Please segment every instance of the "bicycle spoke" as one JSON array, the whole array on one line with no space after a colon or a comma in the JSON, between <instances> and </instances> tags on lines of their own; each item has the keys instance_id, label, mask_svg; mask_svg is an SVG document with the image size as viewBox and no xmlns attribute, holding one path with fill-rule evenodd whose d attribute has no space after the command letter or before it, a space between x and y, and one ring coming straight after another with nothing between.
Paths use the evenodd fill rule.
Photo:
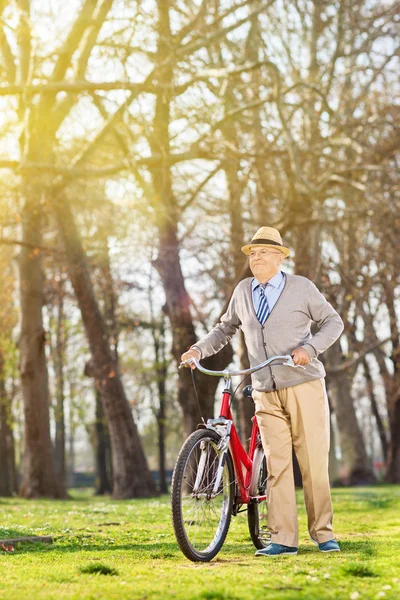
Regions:
<instances>
[{"instance_id":1,"label":"bicycle spoke","mask_svg":"<svg viewBox=\"0 0 400 600\"><path fill-rule=\"evenodd\" d=\"M217 493L214 497L212 494L218 474L218 467L220 463L220 452L214 442L203 440L194 447L187 460L183 478L182 489L181 507L183 521L186 526L185 534L192 547L201 552L209 550L218 538L221 526L222 519L226 518L226 508L228 504L228 496L230 484L228 470L224 468L220 485ZM198 474L200 464L203 472ZM193 492L195 481L197 489Z\"/></svg>"}]
</instances>

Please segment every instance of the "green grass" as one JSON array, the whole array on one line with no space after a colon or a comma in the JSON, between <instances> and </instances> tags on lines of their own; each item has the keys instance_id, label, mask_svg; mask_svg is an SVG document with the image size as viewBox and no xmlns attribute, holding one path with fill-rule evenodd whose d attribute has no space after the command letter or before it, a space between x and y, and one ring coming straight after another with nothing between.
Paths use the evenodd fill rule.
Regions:
<instances>
[{"instance_id":1,"label":"green grass","mask_svg":"<svg viewBox=\"0 0 400 600\"><path fill-rule=\"evenodd\" d=\"M89 493L74 493L70 501L26 501L19 499L0 499L0 538L28 535L53 535L55 540L53 545L31 543L21 544L13 554L0 553L0 590L2 597L45 599L83 599L163 600L169 598L179 600L245 600L350 599L400 599L400 486L377 487L333 490L336 536L342 547L342 553L323 554L308 540L302 492L298 492L300 537L299 555L273 559L256 558L247 531L246 513L233 518L226 543L217 557L208 564L192 563L183 557L176 544L171 526L169 500L166 496L150 500L120 501L91 497Z\"/></svg>"}]
</instances>

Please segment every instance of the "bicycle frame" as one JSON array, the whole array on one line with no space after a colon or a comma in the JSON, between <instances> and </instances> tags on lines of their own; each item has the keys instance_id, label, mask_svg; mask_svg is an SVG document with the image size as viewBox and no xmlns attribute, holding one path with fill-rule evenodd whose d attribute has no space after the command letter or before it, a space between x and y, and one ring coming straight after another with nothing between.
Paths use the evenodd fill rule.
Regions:
<instances>
[{"instance_id":1,"label":"bicycle frame","mask_svg":"<svg viewBox=\"0 0 400 600\"><path fill-rule=\"evenodd\" d=\"M253 424L248 454L244 449L233 421L233 416L230 407L231 391L227 386L223 392L220 413L220 418L223 418L231 422L230 433L230 445L231 453L237 478L239 496L238 503L248 504L253 500L261 501L266 500L266 495L251 497L249 491L251 479L254 454L257 447L259 435L259 430L256 417L252 417Z\"/></svg>"}]
</instances>

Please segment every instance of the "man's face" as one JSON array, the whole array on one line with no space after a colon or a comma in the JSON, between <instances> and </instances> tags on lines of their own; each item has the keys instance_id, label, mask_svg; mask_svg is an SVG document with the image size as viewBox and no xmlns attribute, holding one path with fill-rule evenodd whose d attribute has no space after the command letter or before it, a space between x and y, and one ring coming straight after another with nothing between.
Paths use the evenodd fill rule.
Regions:
<instances>
[{"instance_id":1,"label":"man's face","mask_svg":"<svg viewBox=\"0 0 400 600\"><path fill-rule=\"evenodd\" d=\"M280 267L284 259L284 254L278 250L265 247L252 247L250 251L250 268L253 274L262 284L275 275L280 269Z\"/></svg>"}]
</instances>

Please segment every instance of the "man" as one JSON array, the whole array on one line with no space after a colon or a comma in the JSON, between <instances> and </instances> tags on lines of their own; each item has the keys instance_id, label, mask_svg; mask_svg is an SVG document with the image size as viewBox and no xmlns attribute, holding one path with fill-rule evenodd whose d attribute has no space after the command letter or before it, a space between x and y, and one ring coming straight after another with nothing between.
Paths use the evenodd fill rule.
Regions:
<instances>
[{"instance_id":1,"label":"man","mask_svg":"<svg viewBox=\"0 0 400 600\"><path fill-rule=\"evenodd\" d=\"M317 357L335 342L343 330L343 321L311 281L304 277L288 274L281 270L281 265L290 252L283 244L279 231L270 227L261 227L242 251L249 256L251 270L254 276L241 281L235 289L226 312L214 329L182 355L182 362L193 356L199 360L216 353L229 342L238 328L242 329L251 366L258 365L273 355L292 355L295 365L303 365L303 370L273 364L252 375L253 397L264 450L266 455L268 474L267 492L268 500L268 525L271 535L271 543L264 549L256 551L256 555L271 556L298 554L298 526L292 462L292 443L295 450L302 474L310 537L322 552L340 551L332 531L332 508L328 472L329 434L329 410L324 378L326 374L323 365ZM319 330L313 337L310 330L312 321L317 324Z\"/></svg>"}]
</instances>

